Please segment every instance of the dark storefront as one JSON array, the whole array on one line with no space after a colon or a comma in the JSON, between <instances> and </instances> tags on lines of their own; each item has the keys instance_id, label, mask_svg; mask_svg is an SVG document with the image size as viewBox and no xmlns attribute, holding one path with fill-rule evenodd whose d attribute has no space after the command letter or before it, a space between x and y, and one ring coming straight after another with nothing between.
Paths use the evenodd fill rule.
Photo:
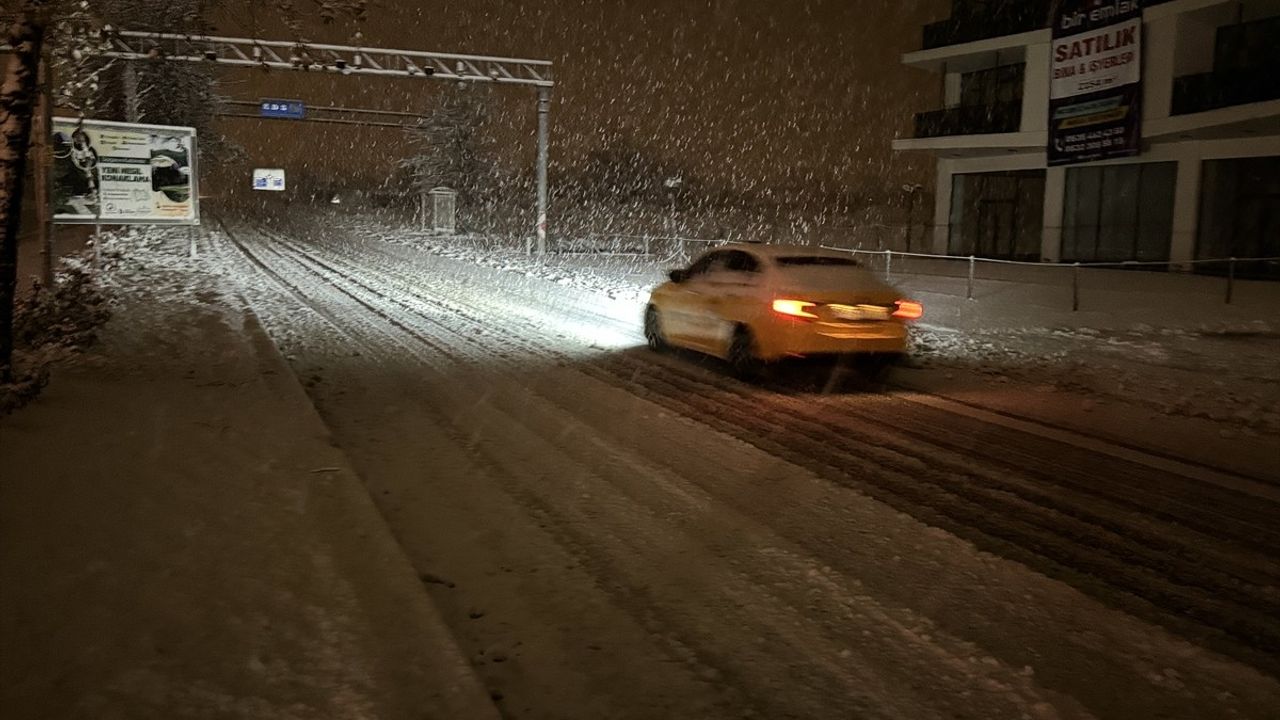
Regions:
<instances>
[{"instance_id":1,"label":"dark storefront","mask_svg":"<svg viewBox=\"0 0 1280 720\"><path fill-rule=\"evenodd\" d=\"M1203 164L1200 218L1196 258L1255 258L1280 256L1280 156L1207 161ZM1280 262L1239 263L1236 271L1242 276L1280 279ZM1225 266L1209 265L1198 267L1202 271L1220 273L1225 271Z\"/></svg>"},{"instance_id":2,"label":"dark storefront","mask_svg":"<svg viewBox=\"0 0 1280 720\"><path fill-rule=\"evenodd\" d=\"M1066 172L1063 223L1062 260L1070 262L1165 261L1169 257L1177 163L1167 162L1068 168Z\"/></svg>"},{"instance_id":3,"label":"dark storefront","mask_svg":"<svg viewBox=\"0 0 1280 720\"><path fill-rule=\"evenodd\" d=\"M1021 170L1015 171L956 175L953 180L948 254L1012 260L1038 261L1040 257L1046 172L1042 170Z\"/></svg>"}]
</instances>

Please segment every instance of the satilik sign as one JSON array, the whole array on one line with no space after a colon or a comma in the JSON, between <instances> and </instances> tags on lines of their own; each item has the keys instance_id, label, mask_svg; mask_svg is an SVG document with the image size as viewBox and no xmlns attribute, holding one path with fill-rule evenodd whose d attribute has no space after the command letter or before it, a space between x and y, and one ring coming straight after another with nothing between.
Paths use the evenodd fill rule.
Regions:
<instances>
[{"instance_id":1,"label":"satilik sign","mask_svg":"<svg viewBox=\"0 0 1280 720\"><path fill-rule=\"evenodd\" d=\"M1141 149L1142 93L1141 73L1142 11L1137 0L1063 0L1054 16L1052 35L1048 159L1051 166L1138 155Z\"/></svg>"}]
</instances>

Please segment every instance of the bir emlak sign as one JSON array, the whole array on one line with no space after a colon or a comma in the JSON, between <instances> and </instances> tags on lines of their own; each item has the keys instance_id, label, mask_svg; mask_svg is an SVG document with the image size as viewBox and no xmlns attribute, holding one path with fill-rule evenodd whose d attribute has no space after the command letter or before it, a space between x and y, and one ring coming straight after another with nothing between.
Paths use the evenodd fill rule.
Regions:
<instances>
[{"instance_id":1,"label":"bir emlak sign","mask_svg":"<svg viewBox=\"0 0 1280 720\"><path fill-rule=\"evenodd\" d=\"M1060 165L1140 154L1142 85L1141 75L1142 12L1138 2L1131 0L1063 0L1054 16L1052 32L1048 159L1049 165Z\"/></svg>"}]
</instances>

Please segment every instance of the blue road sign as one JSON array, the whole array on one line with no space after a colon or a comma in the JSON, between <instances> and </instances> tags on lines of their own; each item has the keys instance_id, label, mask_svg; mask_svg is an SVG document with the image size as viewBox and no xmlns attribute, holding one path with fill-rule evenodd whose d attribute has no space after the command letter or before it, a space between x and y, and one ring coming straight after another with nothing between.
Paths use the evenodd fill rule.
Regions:
<instances>
[{"instance_id":1,"label":"blue road sign","mask_svg":"<svg viewBox=\"0 0 1280 720\"><path fill-rule=\"evenodd\" d=\"M294 119L305 119L305 104L301 101L293 100L265 99L260 102L260 116L267 118Z\"/></svg>"},{"instance_id":2,"label":"blue road sign","mask_svg":"<svg viewBox=\"0 0 1280 720\"><path fill-rule=\"evenodd\" d=\"M282 190L284 187L284 178L280 177L262 177L253 179L253 185L254 189L267 190Z\"/></svg>"}]
</instances>

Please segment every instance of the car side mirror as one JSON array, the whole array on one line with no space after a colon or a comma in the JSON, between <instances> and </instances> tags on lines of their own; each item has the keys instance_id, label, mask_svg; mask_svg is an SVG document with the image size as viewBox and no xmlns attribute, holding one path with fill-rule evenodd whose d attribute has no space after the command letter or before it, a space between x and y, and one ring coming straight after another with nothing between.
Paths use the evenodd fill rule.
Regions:
<instances>
[{"instance_id":1,"label":"car side mirror","mask_svg":"<svg viewBox=\"0 0 1280 720\"><path fill-rule=\"evenodd\" d=\"M669 271L668 275L671 281L677 283L677 284L682 283L689 278L689 272L685 269L673 269Z\"/></svg>"}]
</instances>

